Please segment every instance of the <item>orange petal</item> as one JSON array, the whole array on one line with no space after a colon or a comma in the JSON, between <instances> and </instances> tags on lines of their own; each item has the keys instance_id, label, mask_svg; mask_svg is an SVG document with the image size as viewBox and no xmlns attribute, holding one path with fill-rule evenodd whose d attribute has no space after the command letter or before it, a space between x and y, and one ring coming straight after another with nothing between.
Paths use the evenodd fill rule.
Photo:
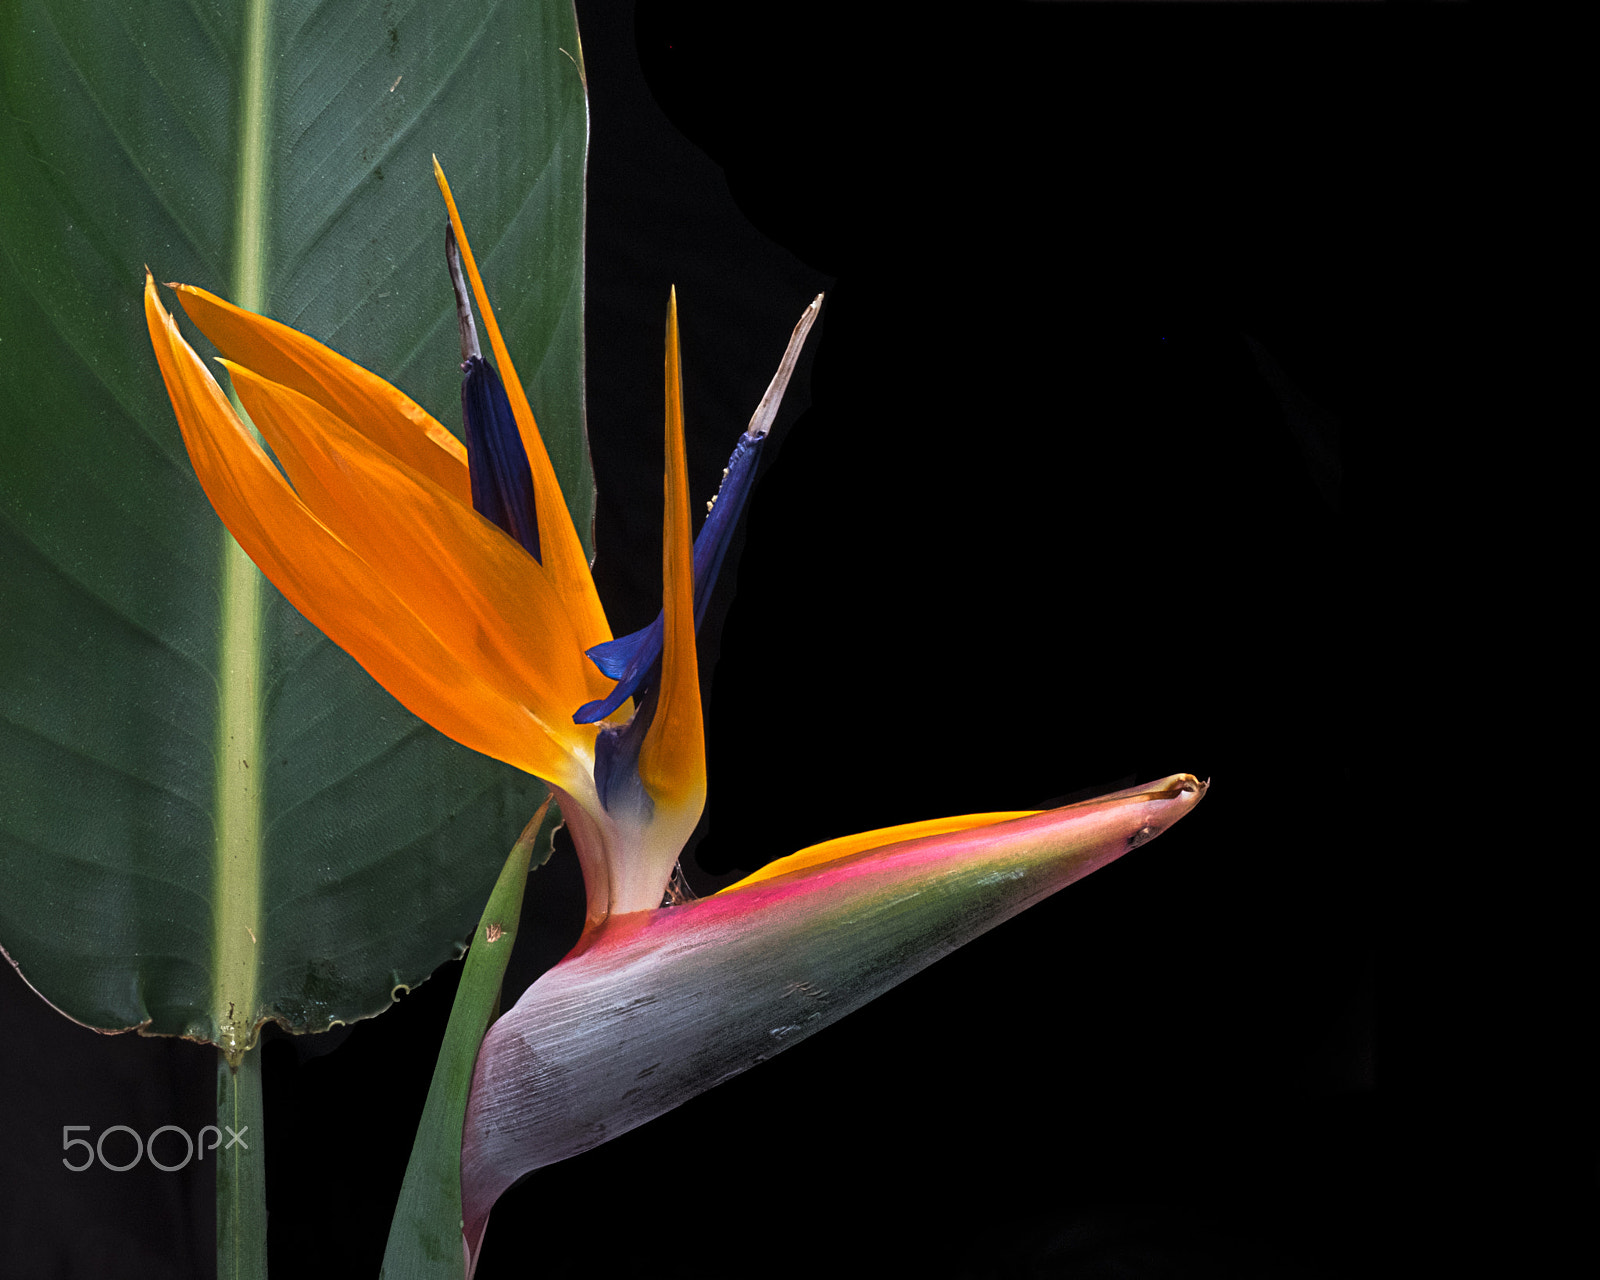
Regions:
<instances>
[{"instance_id":1,"label":"orange petal","mask_svg":"<svg viewBox=\"0 0 1600 1280\"><path fill-rule=\"evenodd\" d=\"M546 573L519 544L424 476L400 463L313 400L226 361L241 401L285 468L302 501L344 544L380 572L387 587L444 645L470 665L485 682L522 702L553 737L580 752L592 743L593 731L571 723L571 709L604 690L607 681L584 655L584 647Z\"/></svg>"},{"instance_id":2,"label":"orange petal","mask_svg":"<svg viewBox=\"0 0 1600 1280\"><path fill-rule=\"evenodd\" d=\"M447 180L435 156L433 164L436 181L443 196L465 268L530 464L539 528L541 559L574 618L580 621L580 632L588 637L585 648L612 638L590 571L589 562L573 524L528 401L493 312Z\"/></svg>"},{"instance_id":3,"label":"orange petal","mask_svg":"<svg viewBox=\"0 0 1600 1280\"><path fill-rule=\"evenodd\" d=\"M144 302L150 337L197 477L216 510L246 553L304 616L354 657L388 691L414 713L458 742L563 786L584 787L589 772L546 733L519 703L488 685L389 590L382 576L324 525L296 495L242 422L156 296L153 279L147 275Z\"/></svg>"},{"instance_id":4,"label":"orange petal","mask_svg":"<svg viewBox=\"0 0 1600 1280\"><path fill-rule=\"evenodd\" d=\"M466 451L460 441L416 403L385 380L294 329L238 307L206 291L187 285L173 285L187 314L226 357L270 380L307 395L368 436L374 443L437 483L470 508L471 500Z\"/></svg>"},{"instance_id":5,"label":"orange petal","mask_svg":"<svg viewBox=\"0 0 1600 1280\"><path fill-rule=\"evenodd\" d=\"M686 840L703 807L706 784L702 710L700 701L693 602L693 560L683 423L677 308L674 289L669 301L665 367L666 415L666 469L664 481L663 559L664 627L660 692L655 715L639 752L639 777L657 805L681 813L692 809Z\"/></svg>"}]
</instances>

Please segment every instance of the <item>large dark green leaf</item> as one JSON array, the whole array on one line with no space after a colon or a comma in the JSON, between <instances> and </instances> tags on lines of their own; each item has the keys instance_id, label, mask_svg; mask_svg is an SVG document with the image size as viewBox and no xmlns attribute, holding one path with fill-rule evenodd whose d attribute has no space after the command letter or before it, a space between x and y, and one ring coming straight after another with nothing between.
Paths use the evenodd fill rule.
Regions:
<instances>
[{"instance_id":1,"label":"large dark green leaf","mask_svg":"<svg viewBox=\"0 0 1600 1280\"><path fill-rule=\"evenodd\" d=\"M468 938L508 848L543 794L536 781L452 744L408 714L280 598L233 546L194 480L149 346L139 301L143 271L204 286L302 329L390 379L448 423L458 417L457 343L430 152L446 167L580 528L587 536L593 496L583 437L581 334L583 177L588 113L571 6L468 0L429 6L370 0L97 6L57 0L8 0L0 9L0 676L0 943L40 993L80 1022L237 1043L264 1016L307 1031L383 1009L396 986L418 982Z\"/></svg>"}]
</instances>

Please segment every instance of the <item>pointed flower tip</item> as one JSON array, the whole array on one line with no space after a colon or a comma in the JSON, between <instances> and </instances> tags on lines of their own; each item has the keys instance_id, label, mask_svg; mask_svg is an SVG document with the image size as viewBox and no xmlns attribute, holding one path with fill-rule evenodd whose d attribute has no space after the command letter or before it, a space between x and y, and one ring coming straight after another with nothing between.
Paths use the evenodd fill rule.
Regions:
<instances>
[{"instance_id":1,"label":"pointed flower tip","mask_svg":"<svg viewBox=\"0 0 1600 1280\"><path fill-rule=\"evenodd\" d=\"M1201 781L1194 774L1182 773L1171 775L1158 781L1129 788L1100 798L1104 800L1123 797L1141 797L1153 799L1175 799L1185 795L1192 795L1196 804L1204 795L1210 787L1210 780Z\"/></svg>"},{"instance_id":2,"label":"pointed flower tip","mask_svg":"<svg viewBox=\"0 0 1600 1280\"><path fill-rule=\"evenodd\" d=\"M432 158L433 175L437 186L453 218L456 212L456 208L449 182L436 154Z\"/></svg>"},{"instance_id":3,"label":"pointed flower tip","mask_svg":"<svg viewBox=\"0 0 1600 1280\"><path fill-rule=\"evenodd\" d=\"M755 438L766 437L774 424L785 393L807 338L819 313L824 296L820 292L806 308L793 330L780 364L747 427L746 435Z\"/></svg>"}]
</instances>

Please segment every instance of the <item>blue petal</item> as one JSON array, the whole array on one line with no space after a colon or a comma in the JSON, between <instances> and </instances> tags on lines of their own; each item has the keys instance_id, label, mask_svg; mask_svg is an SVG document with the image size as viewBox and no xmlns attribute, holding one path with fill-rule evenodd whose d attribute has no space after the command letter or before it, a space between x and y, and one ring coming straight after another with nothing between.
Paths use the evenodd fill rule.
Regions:
<instances>
[{"instance_id":1,"label":"blue petal","mask_svg":"<svg viewBox=\"0 0 1600 1280\"><path fill-rule=\"evenodd\" d=\"M654 683L654 673L658 670L663 643L664 619L659 613L657 618L645 628L620 638L593 647L586 652L607 677L620 681L606 698L584 704L573 716L575 724L592 723L606 718L648 681Z\"/></svg>"},{"instance_id":2,"label":"blue petal","mask_svg":"<svg viewBox=\"0 0 1600 1280\"><path fill-rule=\"evenodd\" d=\"M699 626L736 527L752 486L757 464L766 436L745 434L739 440L706 520L695 542L694 555L695 586L694 591L695 623Z\"/></svg>"},{"instance_id":3,"label":"blue petal","mask_svg":"<svg viewBox=\"0 0 1600 1280\"><path fill-rule=\"evenodd\" d=\"M612 679L624 679L637 662L640 654L650 649L652 641L658 650L662 642L660 631L662 619L659 613L657 619L647 627L624 636L595 646L587 651L587 655L606 676Z\"/></svg>"},{"instance_id":4,"label":"blue petal","mask_svg":"<svg viewBox=\"0 0 1600 1280\"><path fill-rule=\"evenodd\" d=\"M472 355L464 361L461 395L473 506L475 510L515 538L537 561L541 557L530 464L500 376L480 355Z\"/></svg>"},{"instance_id":5,"label":"blue petal","mask_svg":"<svg viewBox=\"0 0 1600 1280\"><path fill-rule=\"evenodd\" d=\"M652 687L644 695L633 719L621 727L603 725L596 739L594 773L596 789L606 812L618 817L629 817L641 825L647 825L655 808L638 772L638 756L656 710L658 689Z\"/></svg>"},{"instance_id":6,"label":"blue petal","mask_svg":"<svg viewBox=\"0 0 1600 1280\"><path fill-rule=\"evenodd\" d=\"M694 544L694 609L697 629L702 619L739 518L750 491L765 436L742 435L729 462L716 498ZM591 723L604 719L641 688L653 685L661 656L664 627L662 613L645 628L589 649L587 655L606 676L620 682L607 698L585 704L573 715L574 723Z\"/></svg>"}]
</instances>

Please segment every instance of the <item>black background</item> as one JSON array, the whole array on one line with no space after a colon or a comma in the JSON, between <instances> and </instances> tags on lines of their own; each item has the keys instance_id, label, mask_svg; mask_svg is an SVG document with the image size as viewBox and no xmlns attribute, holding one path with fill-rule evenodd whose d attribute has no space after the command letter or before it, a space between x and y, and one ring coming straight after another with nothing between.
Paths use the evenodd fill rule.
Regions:
<instances>
[{"instance_id":1,"label":"black background","mask_svg":"<svg viewBox=\"0 0 1600 1280\"><path fill-rule=\"evenodd\" d=\"M1403 1025L1374 1046L1385 869L1410 853L1374 816L1374 774L1413 728L1373 680L1379 628L1365 571L1376 501L1397 457L1464 404L1471 72L1471 10L1453 6L991 5L905 23L836 2L700 16L692 4L579 5L592 104L588 332L590 422L600 498L596 574L617 632L645 623L659 605L660 339L668 284L680 294L693 490L707 497L808 298L829 292L713 611L703 639L711 793L691 877L702 890L820 838L937 814L1028 807L1184 770L1213 779L1206 802L1173 833L978 941L816 1039L587 1156L537 1173L496 1207L479 1277L609 1272L1308 1277L1378 1275L1449 1247L1451 1193L1477 1176L1387 1054ZM211 1187L193 1175L64 1175L51 1148L61 1123L206 1123L213 1058L197 1046L94 1037L51 1014L5 969L6 1210L31 1226L9 1233L4 1275L208 1275L213 1243ZM314 1274L374 1275L455 981L452 966L377 1020L308 1044L270 1036L264 1046L272 1261ZM529 981L576 936L582 890L569 851L537 873L511 988Z\"/></svg>"}]
</instances>

